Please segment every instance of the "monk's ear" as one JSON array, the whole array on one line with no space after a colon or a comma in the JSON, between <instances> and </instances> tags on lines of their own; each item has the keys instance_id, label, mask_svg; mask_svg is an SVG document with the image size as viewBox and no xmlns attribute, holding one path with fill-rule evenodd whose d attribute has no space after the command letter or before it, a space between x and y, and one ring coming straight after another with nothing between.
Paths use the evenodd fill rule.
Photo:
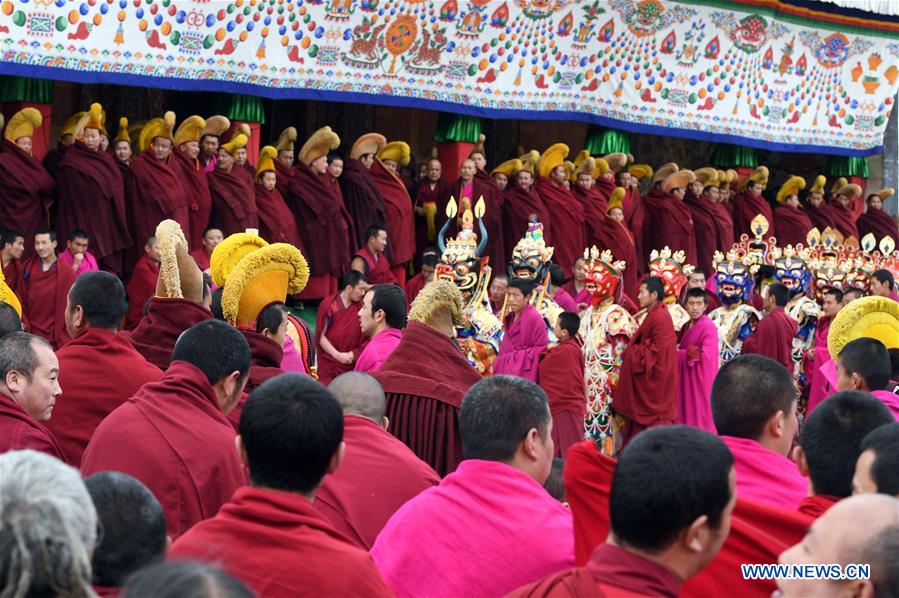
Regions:
<instances>
[{"instance_id":1,"label":"monk's ear","mask_svg":"<svg viewBox=\"0 0 899 598\"><path fill-rule=\"evenodd\" d=\"M384 416L382 419L381 426L385 431L389 430L390 421L388 417Z\"/></svg>"},{"instance_id":2,"label":"monk's ear","mask_svg":"<svg viewBox=\"0 0 899 598\"><path fill-rule=\"evenodd\" d=\"M707 543L711 531L707 515L701 515L694 520L689 527L685 530L683 538L683 545L689 551L697 554L703 552Z\"/></svg>"},{"instance_id":3,"label":"monk's ear","mask_svg":"<svg viewBox=\"0 0 899 598\"><path fill-rule=\"evenodd\" d=\"M766 431L772 438L779 439L784 435L785 414L782 410L778 410L775 414L771 416L766 424Z\"/></svg>"},{"instance_id":4,"label":"monk's ear","mask_svg":"<svg viewBox=\"0 0 899 598\"><path fill-rule=\"evenodd\" d=\"M801 474L805 477L810 477L810 469L808 464L806 455L803 448L797 445L794 449L792 459L796 464Z\"/></svg>"},{"instance_id":5,"label":"monk's ear","mask_svg":"<svg viewBox=\"0 0 899 598\"><path fill-rule=\"evenodd\" d=\"M864 382L860 375L855 372L851 374L850 379L854 390L860 390L864 388Z\"/></svg>"},{"instance_id":6,"label":"monk's ear","mask_svg":"<svg viewBox=\"0 0 899 598\"><path fill-rule=\"evenodd\" d=\"M345 442L341 441L331 458L327 467L326 474L331 474L335 472L344 459L346 447Z\"/></svg>"},{"instance_id":7,"label":"monk's ear","mask_svg":"<svg viewBox=\"0 0 899 598\"><path fill-rule=\"evenodd\" d=\"M540 432L535 428L531 428L522 443L523 450L526 456L529 460L536 461L539 459L539 454L538 445L540 438Z\"/></svg>"},{"instance_id":8,"label":"monk's ear","mask_svg":"<svg viewBox=\"0 0 899 598\"><path fill-rule=\"evenodd\" d=\"M245 469L249 470L249 462L245 447L241 436L237 435L235 438L235 445L238 458L241 464Z\"/></svg>"}]
</instances>

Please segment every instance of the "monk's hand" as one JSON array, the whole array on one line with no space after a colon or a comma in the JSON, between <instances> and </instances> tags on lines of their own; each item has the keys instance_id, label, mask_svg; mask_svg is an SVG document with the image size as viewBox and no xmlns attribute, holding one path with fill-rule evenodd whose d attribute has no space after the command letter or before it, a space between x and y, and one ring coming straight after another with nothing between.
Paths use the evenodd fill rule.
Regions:
<instances>
[{"instance_id":1,"label":"monk's hand","mask_svg":"<svg viewBox=\"0 0 899 598\"><path fill-rule=\"evenodd\" d=\"M701 352L699 347L694 345L687 347L686 352L687 357L689 361L696 361L700 359Z\"/></svg>"},{"instance_id":2,"label":"monk's hand","mask_svg":"<svg viewBox=\"0 0 899 598\"><path fill-rule=\"evenodd\" d=\"M354 353L350 352L345 352L341 354L341 362L345 365L351 365L355 362L355 357Z\"/></svg>"}]
</instances>

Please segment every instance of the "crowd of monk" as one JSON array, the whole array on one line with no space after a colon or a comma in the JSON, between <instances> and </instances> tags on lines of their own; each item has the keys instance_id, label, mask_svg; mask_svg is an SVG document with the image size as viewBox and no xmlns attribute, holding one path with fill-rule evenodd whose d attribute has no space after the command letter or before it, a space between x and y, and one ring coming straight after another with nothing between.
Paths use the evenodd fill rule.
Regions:
<instances>
[{"instance_id":1,"label":"crowd of monk","mask_svg":"<svg viewBox=\"0 0 899 598\"><path fill-rule=\"evenodd\" d=\"M0 299L0 595L242 596L343 595L549 596L562 595L740 596L899 595L899 297L894 280L897 224L881 205L891 189L869 194L862 207L860 186L818 177L800 200L806 181L793 175L766 199L769 173L640 166L627 154L569 157L563 143L487 168L483 136L449 184L436 157L409 173L410 146L370 132L344 153L329 126L316 131L295 155L296 130L289 128L249 166L245 150L250 132L220 116L186 118L178 127L171 112L130 132L126 119L110 139L101 105L66 122L58 146L40 163L29 151L41 115L27 108L8 120L0 153L0 217L3 275ZM744 578L741 564L868 564L869 579ZM319 301L314 329L287 311L287 303Z\"/></svg>"}]
</instances>

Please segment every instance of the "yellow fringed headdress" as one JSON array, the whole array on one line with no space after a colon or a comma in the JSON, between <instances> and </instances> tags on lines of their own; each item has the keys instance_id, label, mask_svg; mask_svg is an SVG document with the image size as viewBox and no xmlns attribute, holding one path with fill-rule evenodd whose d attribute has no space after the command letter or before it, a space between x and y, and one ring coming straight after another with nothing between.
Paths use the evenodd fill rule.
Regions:
<instances>
[{"instance_id":1,"label":"yellow fringed headdress","mask_svg":"<svg viewBox=\"0 0 899 598\"><path fill-rule=\"evenodd\" d=\"M700 168L694 171L696 181L700 182L704 188L710 186L718 186L718 172L715 168L705 167L704 168Z\"/></svg>"},{"instance_id":2,"label":"yellow fringed headdress","mask_svg":"<svg viewBox=\"0 0 899 598\"><path fill-rule=\"evenodd\" d=\"M899 303L887 297L869 296L853 301L839 311L832 323L827 336L828 350L833 360L837 362L840 351L847 343L858 338L867 337L879 340L889 349L899 348Z\"/></svg>"},{"instance_id":3,"label":"yellow fringed headdress","mask_svg":"<svg viewBox=\"0 0 899 598\"><path fill-rule=\"evenodd\" d=\"M519 158L522 164L521 170L523 170L535 175L536 170L536 165L540 158L540 153L536 150L533 150L523 155Z\"/></svg>"},{"instance_id":4,"label":"yellow fringed headdress","mask_svg":"<svg viewBox=\"0 0 899 598\"><path fill-rule=\"evenodd\" d=\"M160 251L160 267L156 287L155 296L162 298L183 298L198 302L202 302L203 290L203 284L202 273L194 260L188 253L188 243L179 224L173 220L164 220L156 227L156 237Z\"/></svg>"},{"instance_id":5,"label":"yellow fringed headdress","mask_svg":"<svg viewBox=\"0 0 899 598\"><path fill-rule=\"evenodd\" d=\"M377 154L387 143L386 137L378 133L368 133L359 137L352 146L350 153L350 158L358 160L362 156L368 154Z\"/></svg>"},{"instance_id":6,"label":"yellow fringed headdress","mask_svg":"<svg viewBox=\"0 0 899 598\"><path fill-rule=\"evenodd\" d=\"M569 148L566 144L558 143L551 146L542 154L537 162L536 167L537 175L543 177L548 176L554 169L563 164L569 153Z\"/></svg>"},{"instance_id":7,"label":"yellow fringed headdress","mask_svg":"<svg viewBox=\"0 0 899 598\"><path fill-rule=\"evenodd\" d=\"M206 126L206 120L200 116L196 115L191 115L183 121L178 127L174 135L174 144L176 147L188 142L199 142L201 138L201 132Z\"/></svg>"},{"instance_id":8,"label":"yellow fringed headdress","mask_svg":"<svg viewBox=\"0 0 899 598\"><path fill-rule=\"evenodd\" d=\"M113 145L119 142L126 142L129 144L131 143L131 139L129 131L129 120L125 117L121 117L119 120L119 127L116 136L113 141Z\"/></svg>"},{"instance_id":9,"label":"yellow fringed headdress","mask_svg":"<svg viewBox=\"0 0 899 598\"><path fill-rule=\"evenodd\" d=\"M248 137L242 133L238 133L228 143L221 145L221 148L225 150L231 157L235 157L237 150L245 148L248 142Z\"/></svg>"},{"instance_id":10,"label":"yellow fringed headdress","mask_svg":"<svg viewBox=\"0 0 899 598\"><path fill-rule=\"evenodd\" d=\"M396 161L399 166L406 166L410 162L411 156L411 148L405 141L391 141L382 147L377 153L378 159L382 161L387 160L391 160Z\"/></svg>"},{"instance_id":11,"label":"yellow fringed headdress","mask_svg":"<svg viewBox=\"0 0 899 598\"><path fill-rule=\"evenodd\" d=\"M659 167L652 176L652 183L655 184L665 180L669 176L679 171L679 168L677 164L673 162L669 162Z\"/></svg>"},{"instance_id":12,"label":"yellow fringed headdress","mask_svg":"<svg viewBox=\"0 0 899 598\"><path fill-rule=\"evenodd\" d=\"M766 188L769 177L769 169L765 166L759 166L739 184L738 188L741 190L746 187L749 181L752 181L761 185L763 189Z\"/></svg>"},{"instance_id":13,"label":"yellow fringed headdress","mask_svg":"<svg viewBox=\"0 0 899 598\"><path fill-rule=\"evenodd\" d=\"M81 113L82 115L75 127L73 133L74 137L78 138L83 136L85 129L90 128L99 130L101 134L106 135L107 133L104 124L104 116L102 106L96 102L91 104L89 111L85 113Z\"/></svg>"},{"instance_id":14,"label":"yellow fringed headdress","mask_svg":"<svg viewBox=\"0 0 899 598\"><path fill-rule=\"evenodd\" d=\"M39 128L42 124L43 118L40 112L34 108L28 107L19 111L12 116L7 124L5 131L5 138L14 143L18 139L25 137L33 137L34 129Z\"/></svg>"},{"instance_id":15,"label":"yellow fringed headdress","mask_svg":"<svg viewBox=\"0 0 899 598\"><path fill-rule=\"evenodd\" d=\"M894 195L895 191L893 188L884 188L872 194L878 196L881 200L885 200L890 196Z\"/></svg>"},{"instance_id":16,"label":"yellow fringed headdress","mask_svg":"<svg viewBox=\"0 0 899 598\"><path fill-rule=\"evenodd\" d=\"M408 317L409 321L417 321L432 326L434 318L440 311L447 311L452 320L453 325L459 328L463 323L463 298L460 290L454 282L437 278L425 286L413 300Z\"/></svg>"},{"instance_id":17,"label":"yellow fringed headdress","mask_svg":"<svg viewBox=\"0 0 899 598\"><path fill-rule=\"evenodd\" d=\"M265 146L261 149L256 170L256 179L258 180L261 175L265 172L271 171L275 172L274 159L276 158L278 150L274 147L270 146Z\"/></svg>"},{"instance_id":18,"label":"yellow fringed headdress","mask_svg":"<svg viewBox=\"0 0 899 598\"><path fill-rule=\"evenodd\" d=\"M519 171L522 169L522 161L516 158L504 162L495 167L491 172L491 175L499 173L511 178Z\"/></svg>"},{"instance_id":19,"label":"yellow fringed headdress","mask_svg":"<svg viewBox=\"0 0 899 598\"><path fill-rule=\"evenodd\" d=\"M81 120L88 112L80 111L72 115L64 124L60 132L60 139L66 135L74 135L77 127Z\"/></svg>"},{"instance_id":20,"label":"yellow fringed headdress","mask_svg":"<svg viewBox=\"0 0 899 598\"><path fill-rule=\"evenodd\" d=\"M228 280L232 271L245 256L269 245L266 241L256 234L246 233L233 233L216 246L210 258L210 272L213 282L219 286L224 286Z\"/></svg>"},{"instance_id":21,"label":"yellow fringed headdress","mask_svg":"<svg viewBox=\"0 0 899 598\"><path fill-rule=\"evenodd\" d=\"M6 303L13 307L21 319L22 315L22 307L19 299L6 282L1 268L0 270L0 302Z\"/></svg>"},{"instance_id":22,"label":"yellow fringed headdress","mask_svg":"<svg viewBox=\"0 0 899 598\"><path fill-rule=\"evenodd\" d=\"M222 294L222 311L226 321L235 326L254 325L259 314L268 306L274 303L283 303L288 296L301 292L307 284L310 272L306 259L296 247L283 243L275 243L254 251L242 258L230 274Z\"/></svg>"},{"instance_id":23,"label":"yellow fringed headdress","mask_svg":"<svg viewBox=\"0 0 899 598\"><path fill-rule=\"evenodd\" d=\"M299 160L308 166L317 159L328 154L330 151L338 148L340 144L340 138L329 126L325 126L316 131L306 142L302 147L298 156Z\"/></svg>"},{"instance_id":24,"label":"yellow fringed headdress","mask_svg":"<svg viewBox=\"0 0 899 598\"><path fill-rule=\"evenodd\" d=\"M623 210L623 200L625 196L626 192L624 188L620 187L616 187L610 195L607 211L607 215L615 208Z\"/></svg>"},{"instance_id":25,"label":"yellow fringed headdress","mask_svg":"<svg viewBox=\"0 0 899 598\"><path fill-rule=\"evenodd\" d=\"M478 135L478 139L471 151L469 155L476 153L480 153L486 157L485 147L486 135L482 133Z\"/></svg>"},{"instance_id":26,"label":"yellow fringed headdress","mask_svg":"<svg viewBox=\"0 0 899 598\"><path fill-rule=\"evenodd\" d=\"M595 179L597 179L602 175L611 171L611 169L609 165L604 158L595 158L594 161L594 167L592 171L592 174Z\"/></svg>"},{"instance_id":27,"label":"yellow fringed headdress","mask_svg":"<svg viewBox=\"0 0 899 598\"><path fill-rule=\"evenodd\" d=\"M834 182L830 190L831 194L836 194L840 188L844 187L848 184L848 180L844 177L838 177Z\"/></svg>"},{"instance_id":28,"label":"yellow fringed headdress","mask_svg":"<svg viewBox=\"0 0 899 598\"><path fill-rule=\"evenodd\" d=\"M582 174L587 174L591 176L591 178L595 178L595 172L597 168L597 160L594 158L589 156L582 161L580 165L577 166L572 173L571 178L573 182L576 182L578 176Z\"/></svg>"},{"instance_id":29,"label":"yellow fringed headdress","mask_svg":"<svg viewBox=\"0 0 899 598\"><path fill-rule=\"evenodd\" d=\"M826 178L822 175L818 175L815 179L813 185L809 188L809 193L818 193L823 194L825 189L826 182Z\"/></svg>"},{"instance_id":30,"label":"yellow fringed headdress","mask_svg":"<svg viewBox=\"0 0 899 598\"><path fill-rule=\"evenodd\" d=\"M669 192L674 189L681 188L685 188L696 179L695 174L689 170L680 170L675 173L670 175L664 179L661 187L664 192Z\"/></svg>"},{"instance_id":31,"label":"yellow fringed headdress","mask_svg":"<svg viewBox=\"0 0 899 598\"><path fill-rule=\"evenodd\" d=\"M856 184L846 184L841 187L836 191L835 195L842 195L850 199L860 196L862 194L862 190L860 186Z\"/></svg>"},{"instance_id":32,"label":"yellow fringed headdress","mask_svg":"<svg viewBox=\"0 0 899 598\"><path fill-rule=\"evenodd\" d=\"M604 156L604 159L612 171L618 172L628 164L628 156L623 153L612 153Z\"/></svg>"},{"instance_id":33,"label":"yellow fringed headdress","mask_svg":"<svg viewBox=\"0 0 899 598\"><path fill-rule=\"evenodd\" d=\"M805 179L799 176L792 176L779 188L776 198L778 204L782 203L787 198L793 195L798 195L799 191L805 188L806 184Z\"/></svg>"},{"instance_id":34,"label":"yellow fringed headdress","mask_svg":"<svg viewBox=\"0 0 899 598\"><path fill-rule=\"evenodd\" d=\"M148 121L141 130L138 145L141 153L146 152L154 138L163 138L174 142L173 132L176 118L175 113L171 111L167 111L162 118L155 118Z\"/></svg>"},{"instance_id":35,"label":"yellow fringed headdress","mask_svg":"<svg viewBox=\"0 0 899 598\"><path fill-rule=\"evenodd\" d=\"M220 138L224 133L230 129L231 125L230 121L227 117L220 115L214 115L205 120L205 125L201 131L199 140L208 135Z\"/></svg>"},{"instance_id":36,"label":"yellow fringed headdress","mask_svg":"<svg viewBox=\"0 0 899 598\"><path fill-rule=\"evenodd\" d=\"M297 137L297 130L293 127L288 127L282 131L276 142L274 147L278 152L283 151L293 151Z\"/></svg>"},{"instance_id":37,"label":"yellow fringed headdress","mask_svg":"<svg viewBox=\"0 0 899 598\"><path fill-rule=\"evenodd\" d=\"M639 181L641 181L645 179L653 176L654 172L653 168L647 164L633 164L628 167L628 172L633 176Z\"/></svg>"}]
</instances>

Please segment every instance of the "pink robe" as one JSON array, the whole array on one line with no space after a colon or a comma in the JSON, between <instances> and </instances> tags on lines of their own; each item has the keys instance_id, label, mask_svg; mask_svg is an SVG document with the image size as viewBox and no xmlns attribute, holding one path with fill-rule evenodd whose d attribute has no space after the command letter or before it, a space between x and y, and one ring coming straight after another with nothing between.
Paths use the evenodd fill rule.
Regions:
<instances>
[{"instance_id":1,"label":"pink robe","mask_svg":"<svg viewBox=\"0 0 899 598\"><path fill-rule=\"evenodd\" d=\"M532 305L527 305L516 321L514 312L508 313L504 320L504 333L493 369L494 374L502 374L518 376L536 382L538 376L539 356L547 348L548 340L546 324L539 312Z\"/></svg>"},{"instance_id":2,"label":"pink robe","mask_svg":"<svg viewBox=\"0 0 899 598\"><path fill-rule=\"evenodd\" d=\"M402 339L402 329L389 328L384 330L371 339L362 351L357 360L355 365L354 370L360 372L371 372L379 370L382 364L393 352Z\"/></svg>"},{"instance_id":3,"label":"pink robe","mask_svg":"<svg viewBox=\"0 0 899 598\"><path fill-rule=\"evenodd\" d=\"M678 350L679 373L677 389L677 397L678 411L676 423L689 425L709 432L713 434L717 433L711 411L710 400L711 387L718 368L718 334L716 325L704 314L688 326L683 333ZM699 357L695 360L687 356L689 347L699 347Z\"/></svg>"},{"instance_id":4,"label":"pink robe","mask_svg":"<svg viewBox=\"0 0 899 598\"><path fill-rule=\"evenodd\" d=\"M797 466L786 457L763 446L754 440L723 435L721 437L733 455L738 498L753 500L790 510L796 510L800 502L808 495L808 480L801 475Z\"/></svg>"},{"instance_id":5,"label":"pink robe","mask_svg":"<svg viewBox=\"0 0 899 598\"><path fill-rule=\"evenodd\" d=\"M868 391L875 397L885 404L891 412L896 420L899 421L899 396L890 391L884 390Z\"/></svg>"},{"instance_id":6,"label":"pink robe","mask_svg":"<svg viewBox=\"0 0 899 598\"><path fill-rule=\"evenodd\" d=\"M574 565L573 527L571 513L559 502L551 498L535 480L519 470L500 462L470 459L464 461L436 487L426 490L408 502L394 514L377 538L371 553L389 586L400 596L423 596L427 595L491 597L504 595L521 586ZM478 569L489 574L471 574L475 562Z\"/></svg>"},{"instance_id":7,"label":"pink robe","mask_svg":"<svg viewBox=\"0 0 899 598\"><path fill-rule=\"evenodd\" d=\"M826 362L830 360L830 356L827 345L827 338L831 322L831 318L823 314L819 319L815 331L815 340L812 359L805 358L804 370L807 374L807 381L809 388L809 396L806 413L807 417L828 395L828 386L826 378L819 370Z\"/></svg>"}]
</instances>

